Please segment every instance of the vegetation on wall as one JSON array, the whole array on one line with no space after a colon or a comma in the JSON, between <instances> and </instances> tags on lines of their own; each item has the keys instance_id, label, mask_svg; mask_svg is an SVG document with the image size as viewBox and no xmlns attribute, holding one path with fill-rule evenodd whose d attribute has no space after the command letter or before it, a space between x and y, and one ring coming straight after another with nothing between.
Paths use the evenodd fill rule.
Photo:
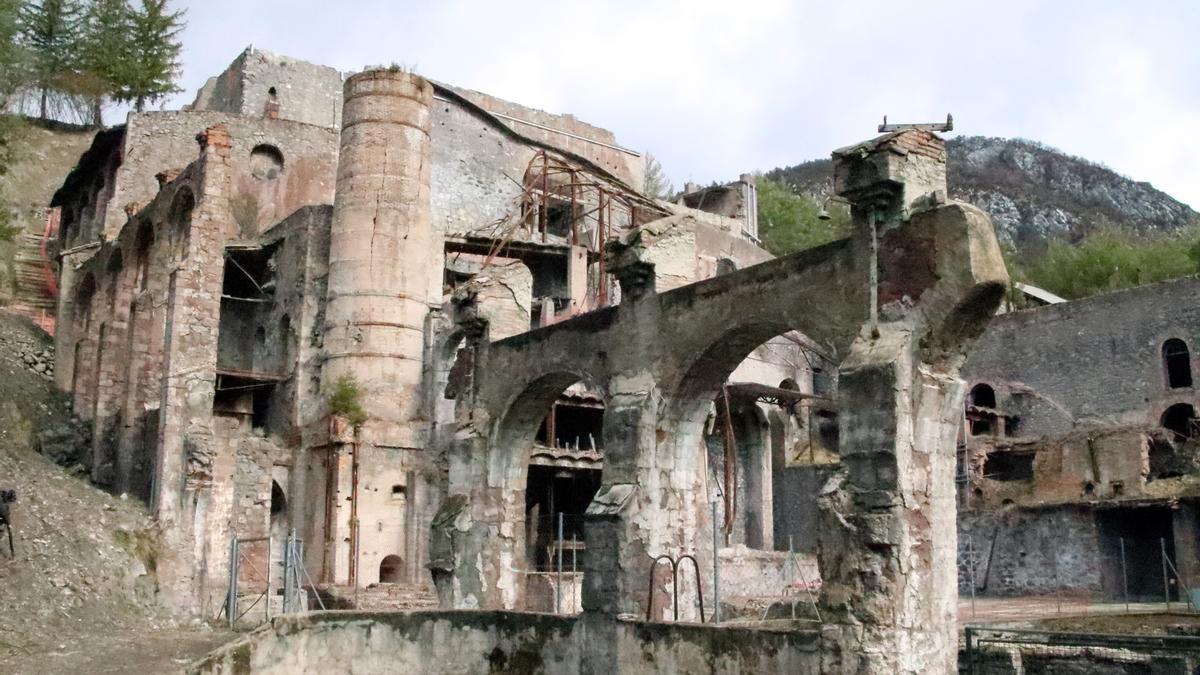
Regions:
<instances>
[{"instance_id":1,"label":"vegetation on wall","mask_svg":"<svg viewBox=\"0 0 1200 675\"><path fill-rule=\"evenodd\" d=\"M101 125L103 106L110 101L132 104L138 110L179 90L175 82L180 72L178 37L183 28L183 11L169 11L166 0L0 0L0 33L12 26L0 62L12 58L3 71L16 80L5 103L5 110L34 114L40 119Z\"/></svg>"},{"instance_id":2,"label":"vegetation on wall","mask_svg":"<svg viewBox=\"0 0 1200 675\"><path fill-rule=\"evenodd\" d=\"M368 416L361 406L359 386L356 379L349 375L343 375L336 383L334 390L329 399L329 414L346 418L354 427L358 427L367 421Z\"/></svg>"},{"instance_id":3,"label":"vegetation on wall","mask_svg":"<svg viewBox=\"0 0 1200 675\"><path fill-rule=\"evenodd\" d=\"M798 194L785 184L759 175L756 180L758 195L759 234L764 247L774 255L784 255L849 236L850 215L843 205L830 203L827 210L828 220L820 219L821 204L812 198L805 195Z\"/></svg>"}]
</instances>

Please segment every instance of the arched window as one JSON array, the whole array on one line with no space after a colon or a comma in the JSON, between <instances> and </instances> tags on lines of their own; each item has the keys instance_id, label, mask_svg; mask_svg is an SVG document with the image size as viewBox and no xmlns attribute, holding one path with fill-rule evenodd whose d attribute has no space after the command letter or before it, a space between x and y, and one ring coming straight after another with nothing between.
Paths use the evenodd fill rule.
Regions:
<instances>
[{"instance_id":1,"label":"arched window","mask_svg":"<svg viewBox=\"0 0 1200 675\"><path fill-rule=\"evenodd\" d=\"M1171 406L1165 410L1160 419L1161 426L1175 434L1178 440L1186 440L1196 437L1197 425L1196 411L1192 405L1184 403L1180 403Z\"/></svg>"},{"instance_id":2,"label":"arched window","mask_svg":"<svg viewBox=\"0 0 1200 675\"><path fill-rule=\"evenodd\" d=\"M135 244L136 276L136 287L139 292L147 290L149 281L149 270L151 255L151 247L154 241L154 235L151 225L147 222L143 222L139 228Z\"/></svg>"},{"instance_id":3,"label":"arched window","mask_svg":"<svg viewBox=\"0 0 1200 675\"><path fill-rule=\"evenodd\" d=\"M252 177L258 180L275 180L284 169L284 158L279 149L272 145L261 144L252 149L251 153L250 172Z\"/></svg>"},{"instance_id":4,"label":"arched window","mask_svg":"<svg viewBox=\"0 0 1200 675\"><path fill-rule=\"evenodd\" d=\"M270 513L272 518L284 515L287 511L287 501L284 491L277 481L272 481L271 492Z\"/></svg>"},{"instance_id":5,"label":"arched window","mask_svg":"<svg viewBox=\"0 0 1200 675\"><path fill-rule=\"evenodd\" d=\"M989 384L981 383L975 386L971 391L969 401L972 406L995 409L997 405L995 391Z\"/></svg>"},{"instance_id":6,"label":"arched window","mask_svg":"<svg viewBox=\"0 0 1200 675\"><path fill-rule=\"evenodd\" d=\"M1191 387L1193 383L1189 351L1185 342L1180 339L1172 338L1165 341L1162 346L1162 357L1164 370L1168 388L1182 388Z\"/></svg>"}]
</instances>

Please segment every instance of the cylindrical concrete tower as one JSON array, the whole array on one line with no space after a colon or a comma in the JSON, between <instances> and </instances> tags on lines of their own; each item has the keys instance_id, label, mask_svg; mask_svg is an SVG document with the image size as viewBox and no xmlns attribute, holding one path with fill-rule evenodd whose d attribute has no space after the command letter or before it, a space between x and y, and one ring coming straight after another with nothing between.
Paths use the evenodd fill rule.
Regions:
<instances>
[{"instance_id":1,"label":"cylindrical concrete tower","mask_svg":"<svg viewBox=\"0 0 1200 675\"><path fill-rule=\"evenodd\" d=\"M389 70L373 70L354 75L345 82L343 118L330 249L323 382L329 393L342 375L356 378L368 419L360 436L363 444L403 448L419 447L421 433L410 424L418 412L422 365L424 320L431 304L438 302L442 255L430 224L431 145L430 140L432 84L417 75Z\"/></svg>"},{"instance_id":2,"label":"cylindrical concrete tower","mask_svg":"<svg viewBox=\"0 0 1200 675\"><path fill-rule=\"evenodd\" d=\"M343 432L330 440L331 481L326 486L327 504L334 509L330 528L322 533L329 553L323 573L337 583L368 584L399 571L405 581L424 579L422 536L427 488L420 480L429 430L420 409L426 314L439 301L443 258L441 239L430 226L432 84L416 75L392 70L372 70L352 76L345 83L340 151L330 244L322 384L326 397L332 395L344 375L355 379L366 420L351 442Z\"/></svg>"}]
</instances>

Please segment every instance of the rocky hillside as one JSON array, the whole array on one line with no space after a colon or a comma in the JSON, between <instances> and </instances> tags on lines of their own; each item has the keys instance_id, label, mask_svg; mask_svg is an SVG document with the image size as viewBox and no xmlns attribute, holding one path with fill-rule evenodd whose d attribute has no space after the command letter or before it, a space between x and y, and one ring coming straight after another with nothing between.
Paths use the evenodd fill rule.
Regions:
<instances>
[{"instance_id":1,"label":"rocky hillside","mask_svg":"<svg viewBox=\"0 0 1200 675\"><path fill-rule=\"evenodd\" d=\"M0 311L0 490L16 490L17 500L11 507L14 555L10 555L7 531L0 538L0 673L169 673L229 637L198 623L179 622L157 605L155 573L157 534L143 504L134 499L113 496L90 485L78 460L87 437L72 415L68 398L55 389L50 376L54 356L49 338L27 319Z\"/></svg>"},{"instance_id":2,"label":"rocky hillside","mask_svg":"<svg viewBox=\"0 0 1200 675\"><path fill-rule=\"evenodd\" d=\"M1032 141L971 136L950 139L947 144L949 156L949 190L952 197L973 203L990 214L1002 239L1026 251L1038 251L1050 239L1076 241L1096 229L1114 224L1141 232L1169 232L1200 224L1200 213L1146 183L1134 181L1096 163L1074 157ZM832 189L832 168L829 160L816 160L767 172L767 176L793 186L799 192L821 197Z\"/></svg>"}]
</instances>

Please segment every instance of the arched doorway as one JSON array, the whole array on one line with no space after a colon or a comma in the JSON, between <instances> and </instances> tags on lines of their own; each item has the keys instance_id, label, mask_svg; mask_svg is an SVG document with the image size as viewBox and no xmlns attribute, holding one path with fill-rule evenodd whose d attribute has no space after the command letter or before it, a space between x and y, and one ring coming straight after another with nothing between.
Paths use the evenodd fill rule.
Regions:
<instances>
[{"instance_id":1,"label":"arched doorway","mask_svg":"<svg viewBox=\"0 0 1200 675\"><path fill-rule=\"evenodd\" d=\"M400 556L392 554L384 557L380 564L379 573L379 582L389 584L401 583L403 580L404 562Z\"/></svg>"},{"instance_id":2,"label":"arched doorway","mask_svg":"<svg viewBox=\"0 0 1200 675\"><path fill-rule=\"evenodd\" d=\"M603 433L604 401L601 392L578 381L568 387L554 399L541 422L529 450L525 484L525 558L527 571L525 609L535 611L571 612L579 610L582 584L582 556L586 548L584 514L600 486L604 446Z\"/></svg>"}]
</instances>

